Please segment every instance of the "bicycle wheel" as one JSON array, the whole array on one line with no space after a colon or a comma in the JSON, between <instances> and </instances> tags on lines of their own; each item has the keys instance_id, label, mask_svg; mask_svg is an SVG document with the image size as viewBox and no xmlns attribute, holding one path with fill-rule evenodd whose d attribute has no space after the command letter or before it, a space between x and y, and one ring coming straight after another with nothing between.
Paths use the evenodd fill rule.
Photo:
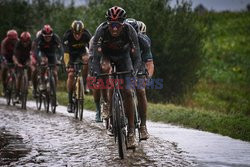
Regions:
<instances>
[{"instance_id":1,"label":"bicycle wheel","mask_svg":"<svg viewBox=\"0 0 250 167\"><path fill-rule=\"evenodd\" d=\"M37 110L41 110L42 105L43 101L43 95L41 90L40 89L41 86L40 86L42 83L40 77L40 75L37 79L36 95L35 97Z\"/></svg>"},{"instance_id":2,"label":"bicycle wheel","mask_svg":"<svg viewBox=\"0 0 250 167\"><path fill-rule=\"evenodd\" d=\"M123 160L126 155L126 132L125 121L125 117L123 103L121 95L116 89L115 91L112 98L112 109L113 119L113 123L115 126L114 133L115 131L115 137L117 137L118 141L118 149L119 157Z\"/></svg>"},{"instance_id":3,"label":"bicycle wheel","mask_svg":"<svg viewBox=\"0 0 250 167\"><path fill-rule=\"evenodd\" d=\"M11 84L10 82L11 88L11 92L10 90L11 94L10 92L11 97L11 101L13 106L15 106L16 102L15 104L16 92L16 84L15 79L12 79Z\"/></svg>"},{"instance_id":4,"label":"bicycle wheel","mask_svg":"<svg viewBox=\"0 0 250 167\"><path fill-rule=\"evenodd\" d=\"M83 116L84 101L84 87L82 77L79 81L78 96L78 108L77 106L79 116L79 120L82 120Z\"/></svg>"},{"instance_id":5,"label":"bicycle wheel","mask_svg":"<svg viewBox=\"0 0 250 167\"><path fill-rule=\"evenodd\" d=\"M43 97L44 108L47 113L49 112L50 102L49 92L45 91L47 92L44 92Z\"/></svg>"},{"instance_id":6,"label":"bicycle wheel","mask_svg":"<svg viewBox=\"0 0 250 167\"><path fill-rule=\"evenodd\" d=\"M41 110L42 102L42 96L40 91L36 91L38 92L38 96L36 98L36 104L37 110Z\"/></svg>"},{"instance_id":7,"label":"bicycle wheel","mask_svg":"<svg viewBox=\"0 0 250 167\"><path fill-rule=\"evenodd\" d=\"M28 92L28 81L27 74L25 71L21 81L21 97L20 95L21 99L21 107L22 109L26 109L27 98Z\"/></svg>"},{"instance_id":8,"label":"bicycle wheel","mask_svg":"<svg viewBox=\"0 0 250 167\"><path fill-rule=\"evenodd\" d=\"M51 76L50 83L50 105L52 113L55 113L56 112L56 108L57 104L55 103L57 103L56 98L56 89L55 80L53 76Z\"/></svg>"},{"instance_id":9,"label":"bicycle wheel","mask_svg":"<svg viewBox=\"0 0 250 167\"><path fill-rule=\"evenodd\" d=\"M7 105L10 105L11 100L12 88L11 78L8 78L7 82L6 86L7 85L5 93L5 96Z\"/></svg>"}]
</instances>

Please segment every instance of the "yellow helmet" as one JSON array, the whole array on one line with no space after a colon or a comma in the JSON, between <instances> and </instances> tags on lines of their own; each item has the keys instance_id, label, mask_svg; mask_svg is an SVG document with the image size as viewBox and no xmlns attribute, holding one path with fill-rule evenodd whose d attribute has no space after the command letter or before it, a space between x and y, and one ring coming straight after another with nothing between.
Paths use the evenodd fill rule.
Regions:
<instances>
[{"instance_id":1,"label":"yellow helmet","mask_svg":"<svg viewBox=\"0 0 250 167\"><path fill-rule=\"evenodd\" d=\"M83 32L84 28L84 25L82 21L80 20L74 20L71 25L71 28L74 33L78 34L82 32Z\"/></svg>"}]
</instances>

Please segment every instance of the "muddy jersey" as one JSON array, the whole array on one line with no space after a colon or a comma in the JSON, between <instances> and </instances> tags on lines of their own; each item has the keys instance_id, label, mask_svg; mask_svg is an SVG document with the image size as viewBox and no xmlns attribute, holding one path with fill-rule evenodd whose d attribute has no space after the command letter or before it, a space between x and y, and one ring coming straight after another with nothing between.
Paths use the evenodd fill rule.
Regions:
<instances>
[{"instance_id":1,"label":"muddy jersey","mask_svg":"<svg viewBox=\"0 0 250 167\"><path fill-rule=\"evenodd\" d=\"M20 40L19 39L15 40L11 40L6 37L2 42L1 45L1 55L4 56L4 57L7 61L9 63L13 63L13 60L12 59L16 43Z\"/></svg>"},{"instance_id":2,"label":"muddy jersey","mask_svg":"<svg viewBox=\"0 0 250 167\"><path fill-rule=\"evenodd\" d=\"M30 44L26 47L24 47L21 42L22 41L18 41L15 48L14 53L14 54L17 59L19 63L24 64L30 59L31 43L32 45L31 41Z\"/></svg>"},{"instance_id":3,"label":"muddy jersey","mask_svg":"<svg viewBox=\"0 0 250 167\"><path fill-rule=\"evenodd\" d=\"M94 61L93 65L98 65L102 54L109 57L113 60L119 61L123 61L124 60L124 56L131 55L125 59L131 59L133 63L134 69L137 70L140 68L141 64L141 57L137 34L133 27L129 24L125 23L124 22L123 29L118 37L113 37L109 31L107 22L103 22L97 29L93 39L93 51ZM98 51L101 47L102 52ZM133 48L134 52L130 52Z\"/></svg>"},{"instance_id":4,"label":"muddy jersey","mask_svg":"<svg viewBox=\"0 0 250 167\"><path fill-rule=\"evenodd\" d=\"M80 39L78 40L75 39L73 35L73 31L72 30L68 30L64 35L63 38L64 52L69 53L71 57L72 56L78 56L83 54L86 53L86 47L89 48L89 42L91 38L91 34L86 30L84 30L82 35Z\"/></svg>"}]
</instances>

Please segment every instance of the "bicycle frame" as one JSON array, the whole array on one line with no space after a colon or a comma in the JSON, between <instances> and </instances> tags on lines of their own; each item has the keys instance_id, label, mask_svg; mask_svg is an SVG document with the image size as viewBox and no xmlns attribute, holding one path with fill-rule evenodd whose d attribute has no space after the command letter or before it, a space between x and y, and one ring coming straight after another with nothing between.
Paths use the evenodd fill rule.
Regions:
<instances>
[{"instance_id":1,"label":"bicycle frame","mask_svg":"<svg viewBox=\"0 0 250 167\"><path fill-rule=\"evenodd\" d=\"M73 91L72 99L73 103L73 108L76 120L79 116L79 118L81 121L83 117L84 99L84 87L83 83L82 68L83 65L88 65L81 62L74 62L76 63L71 63L72 67L73 65L74 73Z\"/></svg>"}]
</instances>

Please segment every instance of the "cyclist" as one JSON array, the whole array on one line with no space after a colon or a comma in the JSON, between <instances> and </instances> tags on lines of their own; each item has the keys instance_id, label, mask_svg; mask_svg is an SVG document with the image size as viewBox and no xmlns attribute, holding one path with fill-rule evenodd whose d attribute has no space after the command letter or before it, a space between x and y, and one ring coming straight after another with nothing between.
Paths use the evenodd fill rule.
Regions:
<instances>
[{"instance_id":1,"label":"cyclist","mask_svg":"<svg viewBox=\"0 0 250 167\"><path fill-rule=\"evenodd\" d=\"M106 68L110 65L110 61L114 63L117 67L117 71L131 71L133 68L136 74L141 65L141 59L139 47L137 34L131 25L124 22L126 18L126 11L120 7L115 6L107 10L106 15L107 21L102 23L97 29L95 35L93 39L93 75L99 75L101 71L100 64L100 60L103 67L101 68ZM122 89L122 93L124 98L124 106L126 114L128 118L128 139L127 148L135 148L136 144L135 142L134 125L134 115L133 111L134 105L132 99L132 89Z\"/></svg>"},{"instance_id":2,"label":"cyclist","mask_svg":"<svg viewBox=\"0 0 250 167\"><path fill-rule=\"evenodd\" d=\"M34 99L36 96L37 84L36 82L37 70L36 66L37 68L37 59L36 55L38 55L38 51L40 50L37 49L38 45L38 38L41 34L42 30L38 30L36 34L36 38L33 40L31 48L30 60L31 60L30 66L31 68L31 79L33 86L33 92L32 92Z\"/></svg>"},{"instance_id":3,"label":"cyclist","mask_svg":"<svg viewBox=\"0 0 250 167\"><path fill-rule=\"evenodd\" d=\"M18 41L15 47L13 58L13 61L14 63L17 67L17 69L22 67L25 65L29 65L30 59L31 43L31 36L29 32L22 32L20 36L20 41ZM21 81L20 83L22 76L18 69L17 72L16 89L16 97L15 101L18 102L19 102L20 91Z\"/></svg>"},{"instance_id":4,"label":"cyclist","mask_svg":"<svg viewBox=\"0 0 250 167\"><path fill-rule=\"evenodd\" d=\"M31 36L29 32L22 32L20 36L20 41L17 42L14 52L13 59L14 64L16 64L17 68L19 67L23 67L23 65L29 65L30 63L30 57L31 45L32 41L31 40ZM16 95L16 102L18 102L19 95L20 89L21 74L18 71L17 69L17 80L16 86L17 90Z\"/></svg>"},{"instance_id":5,"label":"cyclist","mask_svg":"<svg viewBox=\"0 0 250 167\"><path fill-rule=\"evenodd\" d=\"M5 93L5 92L7 85L6 81L7 77L8 67L6 64L7 63L13 63L13 59L12 59L15 46L18 41L19 40L17 31L13 29L7 32L7 36L5 37L1 43L1 54L4 58L5 62L1 65L3 65L2 71L2 75L3 91L4 95Z\"/></svg>"},{"instance_id":6,"label":"cyclist","mask_svg":"<svg viewBox=\"0 0 250 167\"><path fill-rule=\"evenodd\" d=\"M58 35L53 32L53 30L50 25L46 24L42 29L41 34L35 40L35 44L33 45L34 49L32 54L34 55L36 61L38 61L38 63L42 63L56 65L58 62L57 57L62 56L63 52L63 49L61 41ZM54 73L56 84L57 86L58 76L57 71L57 67L55 66L54 70L53 74ZM37 83L34 82L36 82L36 76L34 77L33 75L32 80L33 78L33 83L35 83L34 87L35 88ZM31 61L33 61L32 65L34 62L34 60ZM59 54L59 56L56 55Z\"/></svg>"},{"instance_id":7,"label":"cyclist","mask_svg":"<svg viewBox=\"0 0 250 167\"><path fill-rule=\"evenodd\" d=\"M145 67L144 69L147 70L150 78L152 77L154 68L153 59L151 51L151 45L148 37L144 34L140 32L138 32L140 30L138 25L141 25L134 19L130 18L125 21L132 25L137 32L138 33L138 38L141 52L141 56L143 63ZM149 138L149 135L146 126L147 106L146 89L145 91L146 82L145 77L140 76L139 79L145 80L144 85L141 86L136 88L137 97L138 99L138 109L141 120L140 129L139 127L140 135L140 140L145 140Z\"/></svg>"},{"instance_id":8,"label":"cyclist","mask_svg":"<svg viewBox=\"0 0 250 167\"><path fill-rule=\"evenodd\" d=\"M89 32L84 26L83 22L79 20L75 20L72 24L70 30L66 31L63 38L64 50L64 62L67 68L68 76L67 82L68 96L68 102L69 102L67 110L71 113L72 111L72 98L73 90L74 74L74 70L70 64L76 62L82 61L84 64L88 64L89 55L88 52L89 42L91 38L91 34ZM85 94L87 89L86 84L86 80L88 72L88 65L84 65L82 70L83 74L83 78L85 87Z\"/></svg>"},{"instance_id":9,"label":"cyclist","mask_svg":"<svg viewBox=\"0 0 250 167\"><path fill-rule=\"evenodd\" d=\"M109 109L108 100L109 102L108 95L108 91L105 89L94 89L92 90L93 94L94 100L96 107L96 112L95 121L98 122L102 122L101 113L102 111L102 115L104 119L107 119L108 117ZM95 37L92 37L90 41L89 52L90 57L89 58L89 66L92 67L93 59L93 38ZM111 68L110 64L104 64L107 62L103 61L100 63L102 63L101 67L102 67L101 71L104 73L109 73L111 69ZM92 69L90 67L89 72L89 73L91 77L91 73ZM103 99L101 106L101 95Z\"/></svg>"}]
</instances>

